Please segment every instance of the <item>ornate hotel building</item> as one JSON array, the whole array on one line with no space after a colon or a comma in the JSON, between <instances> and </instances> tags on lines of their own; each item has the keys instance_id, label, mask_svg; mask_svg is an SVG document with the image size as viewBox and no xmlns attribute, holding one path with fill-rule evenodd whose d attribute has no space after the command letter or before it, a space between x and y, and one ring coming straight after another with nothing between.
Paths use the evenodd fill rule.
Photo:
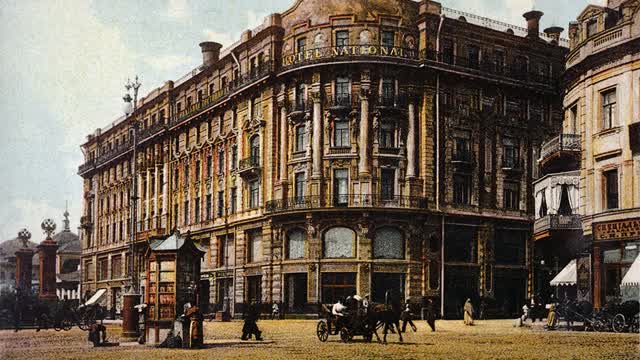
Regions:
<instances>
[{"instance_id":1,"label":"ornate hotel building","mask_svg":"<svg viewBox=\"0 0 640 360\"><path fill-rule=\"evenodd\" d=\"M561 139L555 146L556 153L565 152L567 161L554 171L571 171L562 175L562 183L569 185L572 195L574 186L579 186L579 197L569 196L574 214L580 214L583 243L579 250L586 250L583 267L578 265L578 298L590 301L598 308L620 296L620 282L639 252L640 238L640 0L609 0L606 6L589 5L569 26L570 48L566 65L564 106L565 116Z\"/></svg>"},{"instance_id":2,"label":"ornate hotel building","mask_svg":"<svg viewBox=\"0 0 640 360\"><path fill-rule=\"evenodd\" d=\"M533 226L534 203L532 181L537 175L536 163L541 142L559 130L563 115L559 83L566 51L558 28L539 33L540 11L526 12L527 28L521 28L448 9L433 1L322 1L298 0L286 12L269 15L260 27L243 32L240 40L223 51L218 43L202 42L203 64L178 81L169 81L140 100L134 114L90 135L82 148L87 160L78 170L84 180L83 255L83 287L89 291L107 287L114 299L127 280L132 148L130 125L140 123L137 165L139 187L136 270L140 272L148 238L177 230L188 233L206 249L199 301L211 311L225 309L239 315L248 301L282 302L286 313L316 314L320 303L330 303L342 296L370 293L374 301L383 301L387 290L403 298L433 297L447 316L456 316L465 298L493 298L496 305L514 312L532 292Z\"/></svg>"}]
</instances>

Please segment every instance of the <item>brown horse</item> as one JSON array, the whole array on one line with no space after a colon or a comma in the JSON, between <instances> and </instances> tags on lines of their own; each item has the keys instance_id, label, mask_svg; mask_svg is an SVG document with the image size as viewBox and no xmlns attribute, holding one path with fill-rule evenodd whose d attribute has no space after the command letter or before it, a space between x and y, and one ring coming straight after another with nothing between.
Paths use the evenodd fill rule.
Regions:
<instances>
[{"instance_id":1,"label":"brown horse","mask_svg":"<svg viewBox=\"0 0 640 360\"><path fill-rule=\"evenodd\" d=\"M388 330L394 331L394 326L399 336L399 341L403 342L402 334L400 330L400 323L401 307L397 304L371 304L369 308L368 314L370 321L373 326L374 333L379 342L379 337L377 333L377 329L383 326L383 343L386 343L386 339Z\"/></svg>"}]
</instances>

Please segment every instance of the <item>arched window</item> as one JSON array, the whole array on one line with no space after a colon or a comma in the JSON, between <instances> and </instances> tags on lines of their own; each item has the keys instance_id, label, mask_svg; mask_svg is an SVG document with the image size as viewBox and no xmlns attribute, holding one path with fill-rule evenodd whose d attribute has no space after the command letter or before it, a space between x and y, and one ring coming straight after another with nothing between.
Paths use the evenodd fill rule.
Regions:
<instances>
[{"instance_id":1,"label":"arched window","mask_svg":"<svg viewBox=\"0 0 640 360\"><path fill-rule=\"evenodd\" d=\"M404 258L404 251L403 236L400 231L395 228L387 227L377 229L373 242L373 254L374 258L391 259L400 259Z\"/></svg>"},{"instance_id":2,"label":"arched window","mask_svg":"<svg viewBox=\"0 0 640 360\"><path fill-rule=\"evenodd\" d=\"M323 254L325 258L350 258L355 257L355 232L349 228L341 227L335 227L325 231L323 238Z\"/></svg>"},{"instance_id":3,"label":"arched window","mask_svg":"<svg viewBox=\"0 0 640 360\"><path fill-rule=\"evenodd\" d=\"M296 229L288 232L287 255L287 259L300 259L304 258L305 248L305 239L306 237L304 231L300 229Z\"/></svg>"}]
</instances>

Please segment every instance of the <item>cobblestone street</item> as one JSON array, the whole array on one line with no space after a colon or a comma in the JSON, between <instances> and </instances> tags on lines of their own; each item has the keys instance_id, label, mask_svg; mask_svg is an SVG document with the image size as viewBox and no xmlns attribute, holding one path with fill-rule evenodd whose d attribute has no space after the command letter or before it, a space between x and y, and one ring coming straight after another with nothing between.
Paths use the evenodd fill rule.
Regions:
<instances>
[{"instance_id":1,"label":"cobblestone street","mask_svg":"<svg viewBox=\"0 0 640 360\"><path fill-rule=\"evenodd\" d=\"M67 332L23 330L17 333L7 330L0 331L0 358L5 359L168 359L178 359L187 356L192 359L230 359L241 358L270 359L316 359L320 357L334 359L365 359L378 358L411 359L421 358L464 359L472 358L499 359L639 359L640 337L636 334L624 334L562 331L546 332L539 327L514 328L511 320L480 321L474 327L464 327L461 321L437 321L438 332L432 333L424 321L417 321L418 331L406 333L404 344L398 344L396 334L388 334L389 344L365 343L359 338L348 344L341 343L337 336L330 337L328 342L322 344L315 335L316 321L283 320L279 321L260 321L259 325L264 332L265 342L240 342L239 337L243 322L217 323L205 323L205 339L208 344L205 350L180 350L160 349L123 343L116 347L94 348L86 341L87 333L75 328ZM119 342L119 327L109 327L108 341Z\"/></svg>"}]
</instances>

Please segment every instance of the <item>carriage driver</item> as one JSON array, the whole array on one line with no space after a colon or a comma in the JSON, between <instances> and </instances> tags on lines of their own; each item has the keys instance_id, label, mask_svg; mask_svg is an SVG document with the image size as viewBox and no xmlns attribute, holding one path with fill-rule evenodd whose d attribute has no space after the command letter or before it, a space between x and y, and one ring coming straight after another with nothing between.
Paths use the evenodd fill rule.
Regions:
<instances>
[{"instance_id":1,"label":"carriage driver","mask_svg":"<svg viewBox=\"0 0 640 360\"><path fill-rule=\"evenodd\" d=\"M338 330L343 326L345 316L347 311L347 307L344 305L345 301L344 298L340 298L332 307L332 315L335 316L336 322L335 322L337 331Z\"/></svg>"}]
</instances>

